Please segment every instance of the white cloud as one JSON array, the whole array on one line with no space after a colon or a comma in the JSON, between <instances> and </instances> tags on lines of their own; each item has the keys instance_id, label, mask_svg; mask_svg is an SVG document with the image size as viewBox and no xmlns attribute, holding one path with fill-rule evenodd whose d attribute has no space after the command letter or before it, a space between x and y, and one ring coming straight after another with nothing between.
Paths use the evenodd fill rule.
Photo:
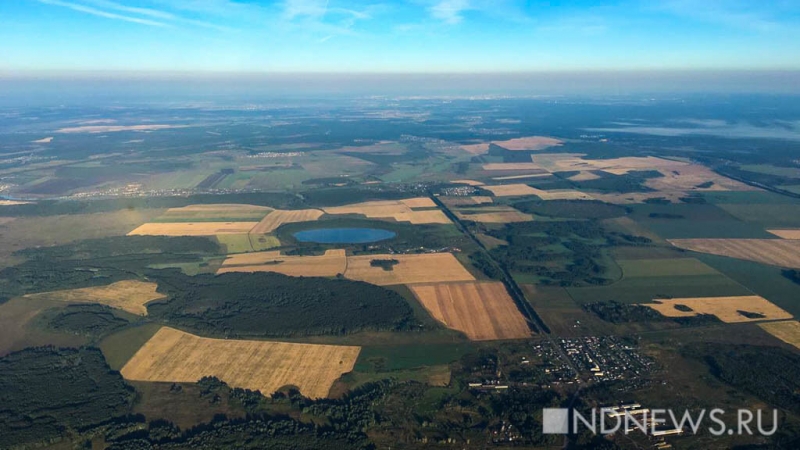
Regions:
<instances>
[{"instance_id":1,"label":"white cloud","mask_svg":"<svg viewBox=\"0 0 800 450\"><path fill-rule=\"evenodd\" d=\"M165 23L153 20L119 14L84 5L58 0L36 0L41 3L56 6L63 7L88 14L109 19L118 20L150 26L165 27L170 25Z\"/></svg>"},{"instance_id":2,"label":"white cloud","mask_svg":"<svg viewBox=\"0 0 800 450\"><path fill-rule=\"evenodd\" d=\"M427 8L431 15L431 16L448 24L459 24L463 19L463 12L473 8L469 0L441 0Z\"/></svg>"}]
</instances>

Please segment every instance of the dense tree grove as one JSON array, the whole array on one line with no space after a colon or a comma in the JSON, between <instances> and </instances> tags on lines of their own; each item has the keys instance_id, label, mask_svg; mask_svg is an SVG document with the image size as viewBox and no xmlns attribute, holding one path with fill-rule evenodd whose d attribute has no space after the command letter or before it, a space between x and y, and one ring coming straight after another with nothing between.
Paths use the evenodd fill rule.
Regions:
<instances>
[{"instance_id":1,"label":"dense tree grove","mask_svg":"<svg viewBox=\"0 0 800 450\"><path fill-rule=\"evenodd\" d=\"M346 334L364 330L393 330L406 329L414 324L413 312L404 298L395 292L370 284L342 279L334 279L291 277L274 273L229 273L216 276L208 274L188 276L177 270L161 270L148 273L150 278L158 281L160 291L169 296L169 300L150 303L147 308L151 317L189 328L205 335L230 336L276 336L330 334Z\"/></svg>"},{"instance_id":2,"label":"dense tree grove","mask_svg":"<svg viewBox=\"0 0 800 450\"><path fill-rule=\"evenodd\" d=\"M92 348L72 349L31 348L0 358L0 443L3 447L30 442L45 442L54 440L61 436L66 428L85 429L102 423L113 417L127 414L135 396L133 389L125 383L120 374L110 370L100 350Z\"/></svg>"}]
</instances>

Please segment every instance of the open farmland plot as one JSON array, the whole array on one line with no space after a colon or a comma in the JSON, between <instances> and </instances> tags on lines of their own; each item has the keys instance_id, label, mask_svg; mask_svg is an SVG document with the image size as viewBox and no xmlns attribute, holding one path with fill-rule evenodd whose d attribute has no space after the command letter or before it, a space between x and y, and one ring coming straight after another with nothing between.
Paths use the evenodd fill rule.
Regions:
<instances>
[{"instance_id":1,"label":"open farmland plot","mask_svg":"<svg viewBox=\"0 0 800 450\"><path fill-rule=\"evenodd\" d=\"M464 332L472 340L519 339L529 337L531 332L525 320L508 294L503 284L498 282L470 282L466 283L443 283L416 285L411 287L412 291L432 316L450 328Z\"/></svg>"},{"instance_id":2,"label":"open farmland plot","mask_svg":"<svg viewBox=\"0 0 800 450\"><path fill-rule=\"evenodd\" d=\"M483 170L490 171L535 171L539 173L545 174L544 170L536 164L532 163L487 163L482 166Z\"/></svg>"},{"instance_id":3,"label":"open farmland plot","mask_svg":"<svg viewBox=\"0 0 800 450\"><path fill-rule=\"evenodd\" d=\"M259 223L257 222L181 222L179 223L147 223L142 225L127 234L130 235L176 236L210 236L224 234L246 234Z\"/></svg>"},{"instance_id":4,"label":"open farmland plot","mask_svg":"<svg viewBox=\"0 0 800 450\"><path fill-rule=\"evenodd\" d=\"M493 203L493 198L489 196L482 196L460 197L455 196L451 197L438 197L442 202L451 207L468 206L472 206L490 203Z\"/></svg>"},{"instance_id":5,"label":"open farmland plot","mask_svg":"<svg viewBox=\"0 0 800 450\"><path fill-rule=\"evenodd\" d=\"M436 206L430 198L424 197L401 200L374 201L335 207L324 208L325 213L333 215L355 214L362 215L368 218L393 219L399 222L408 222L414 224L447 224L451 223L445 214L441 211L437 209L433 210L416 210L412 208L428 208Z\"/></svg>"},{"instance_id":6,"label":"open farmland plot","mask_svg":"<svg viewBox=\"0 0 800 450\"><path fill-rule=\"evenodd\" d=\"M273 231L282 225L287 223L291 223L315 221L324 214L321 210L313 209L307 209L303 210L275 210L271 212L249 231L253 234L265 234Z\"/></svg>"},{"instance_id":7,"label":"open farmland plot","mask_svg":"<svg viewBox=\"0 0 800 450\"><path fill-rule=\"evenodd\" d=\"M794 240L800 240L800 229L781 229L783 230L775 229L768 230L768 232L777 236L783 239Z\"/></svg>"},{"instance_id":8,"label":"open farmland plot","mask_svg":"<svg viewBox=\"0 0 800 450\"><path fill-rule=\"evenodd\" d=\"M464 179L459 179L461 180L454 180L450 181L450 183L457 184L464 184L472 186L482 186L484 183L480 181Z\"/></svg>"},{"instance_id":9,"label":"open farmland plot","mask_svg":"<svg viewBox=\"0 0 800 450\"><path fill-rule=\"evenodd\" d=\"M234 387L256 390L268 395L287 385L297 386L302 394L311 398L326 397L334 381L343 374L352 371L361 347L286 343L266 341L228 340L204 338L163 326L121 369L122 376L129 380L159 382L195 382L206 376L214 376Z\"/></svg>"},{"instance_id":10,"label":"open farmland plot","mask_svg":"<svg viewBox=\"0 0 800 450\"><path fill-rule=\"evenodd\" d=\"M507 185L483 186L484 189L491 191L494 195L499 197L508 196L526 196L535 195L539 197L543 200L592 200L591 196L580 191L563 189L546 191L523 184L509 184Z\"/></svg>"},{"instance_id":11,"label":"open farmland plot","mask_svg":"<svg viewBox=\"0 0 800 450\"><path fill-rule=\"evenodd\" d=\"M483 186L483 188L492 192L496 197L515 196L527 196L536 195L539 190L524 184L509 184L505 185Z\"/></svg>"},{"instance_id":12,"label":"open farmland plot","mask_svg":"<svg viewBox=\"0 0 800 450\"><path fill-rule=\"evenodd\" d=\"M800 268L800 241L783 239L674 239L668 241L679 248L693 251L753 261L771 265L793 268Z\"/></svg>"},{"instance_id":13,"label":"open farmland plot","mask_svg":"<svg viewBox=\"0 0 800 450\"><path fill-rule=\"evenodd\" d=\"M800 349L800 322L792 320L794 321L788 321L764 323L759 324L760 327L777 338Z\"/></svg>"},{"instance_id":14,"label":"open farmland plot","mask_svg":"<svg viewBox=\"0 0 800 450\"><path fill-rule=\"evenodd\" d=\"M531 136L501 141L493 141L492 143L507 150L514 151L536 151L555 146L561 146L564 142L555 138L540 136Z\"/></svg>"},{"instance_id":15,"label":"open farmland plot","mask_svg":"<svg viewBox=\"0 0 800 450\"><path fill-rule=\"evenodd\" d=\"M458 210L455 213L460 219L483 223L500 223L523 222L533 220L533 216L521 212L509 206L497 206L468 209L468 208Z\"/></svg>"},{"instance_id":16,"label":"open farmland plot","mask_svg":"<svg viewBox=\"0 0 800 450\"><path fill-rule=\"evenodd\" d=\"M56 291L25 295L24 298L53 300L66 303L95 303L105 305L139 315L147 315L146 304L154 300L164 298L164 295L156 292L157 284L132 280L124 280L104 286Z\"/></svg>"},{"instance_id":17,"label":"open farmland plot","mask_svg":"<svg viewBox=\"0 0 800 450\"><path fill-rule=\"evenodd\" d=\"M235 255L231 256L224 261L222 267L216 272L219 274L231 272L273 272L291 276L330 277L345 273L347 266L347 259L345 255L345 250L339 249L326 250L325 255L317 256L291 256L283 255L278 251L259 252Z\"/></svg>"},{"instance_id":18,"label":"open farmland plot","mask_svg":"<svg viewBox=\"0 0 800 450\"><path fill-rule=\"evenodd\" d=\"M686 166L672 167L658 170L664 177L651 178L645 181L645 186L649 187L658 191L727 191L731 190L736 191L751 191L759 189L720 175L705 167L700 165L693 164Z\"/></svg>"},{"instance_id":19,"label":"open farmland plot","mask_svg":"<svg viewBox=\"0 0 800 450\"><path fill-rule=\"evenodd\" d=\"M691 317L701 314L710 314L727 323L734 323L764 320L791 319L792 315L760 296L736 296L732 297L711 297L689 298L659 299L651 303L643 304L668 317Z\"/></svg>"},{"instance_id":20,"label":"open farmland plot","mask_svg":"<svg viewBox=\"0 0 800 450\"><path fill-rule=\"evenodd\" d=\"M465 281L474 281L475 279L451 253L430 253L428 254L396 254L351 256L347 258L347 269L344 275L348 278L382 286L389 285ZM399 263L393 265L389 271L379 267L370 265L373 260L395 260Z\"/></svg>"},{"instance_id":21,"label":"open farmland plot","mask_svg":"<svg viewBox=\"0 0 800 450\"><path fill-rule=\"evenodd\" d=\"M190 205L178 208L170 208L161 216L156 220L159 222L197 222L208 221L212 222L227 221L242 221L246 222L259 221L273 210L272 208L254 205L240 204L201 204L197 205Z\"/></svg>"}]
</instances>

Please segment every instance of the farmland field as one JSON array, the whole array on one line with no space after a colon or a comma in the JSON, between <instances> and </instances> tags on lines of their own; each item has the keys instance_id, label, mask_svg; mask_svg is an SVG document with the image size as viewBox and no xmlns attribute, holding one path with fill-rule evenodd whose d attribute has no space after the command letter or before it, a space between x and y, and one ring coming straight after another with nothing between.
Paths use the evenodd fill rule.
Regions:
<instances>
[{"instance_id":1,"label":"farmland field","mask_svg":"<svg viewBox=\"0 0 800 450\"><path fill-rule=\"evenodd\" d=\"M322 211L315 209L308 209L304 210L276 210L269 213L249 231L253 234L265 234L273 231L284 224L290 223L314 221L324 214Z\"/></svg>"},{"instance_id":2,"label":"farmland field","mask_svg":"<svg viewBox=\"0 0 800 450\"><path fill-rule=\"evenodd\" d=\"M770 334L783 341L800 349L800 322L793 320L791 321L772 322L766 323L760 323L759 326Z\"/></svg>"},{"instance_id":3,"label":"farmland field","mask_svg":"<svg viewBox=\"0 0 800 450\"><path fill-rule=\"evenodd\" d=\"M472 340L518 339L531 336L531 332L525 320L508 294L504 285L498 282L471 282L469 283L440 283L428 285L423 284L411 286L412 291L432 316L450 328L464 332Z\"/></svg>"},{"instance_id":4,"label":"farmland field","mask_svg":"<svg viewBox=\"0 0 800 450\"><path fill-rule=\"evenodd\" d=\"M434 254L370 255L347 257L347 269L344 277L355 280L363 281L381 286L387 285L444 282L465 281L471 281L476 280L451 253L432 253ZM393 260L399 261L388 271L380 267L372 266L370 261L377 260Z\"/></svg>"},{"instance_id":5,"label":"farmland field","mask_svg":"<svg viewBox=\"0 0 800 450\"><path fill-rule=\"evenodd\" d=\"M261 206L242 204L200 204L196 205L190 205L183 207L169 209L155 221L162 222L218 222L222 221L229 222L239 221L246 222L258 221L273 210L272 208Z\"/></svg>"},{"instance_id":6,"label":"farmland field","mask_svg":"<svg viewBox=\"0 0 800 450\"><path fill-rule=\"evenodd\" d=\"M344 250L335 249L326 251L324 255L316 256L291 256L283 255L278 251L272 251L241 254L231 256L224 261L217 274L233 272L273 272L293 276L306 276L331 277L345 273L348 263Z\"/></svg>"},{"instance_id":7,"label":"farmland field","mask_svg":"<svg viewBox=\"0 0 800 450\"><path fill-rule=\"evenodd\" d=\"M677 247L692 251L754 261L766 264L792 268L800 268L800 241L781 239L674 239L668 241Z\"/></svg>"},{"instance_id":8,"label":"farmland field","mask_svg":"<svg viewBox=\"0 0 800 450\"><path fill-rule=\"evenodd\" d=\"M211 236L223 234L246 234L258 224L258 222L180 222L178 223L147 223L142 225L127 234L130 235L172 236Z\"/></svg>"},{"instance_id":9,"label":"farmland field","mask_svg":"<svg viewBox=\"0 0 800 450\"><path fill-rule=\"evenodd\" d=\"M800 240L800 229L769 229L768 232L773 234L783 239L796 240Z\"/></svg>"},{"instance_id":10,"label":"farmland field","mask_svg":"<svg viewBox=\"0 0 800 450\"><path fill-rule=\"evenodd\" d=\"M57 291L26 295L25 298L53 300L66 303L98 303L139 315L147 315L146 303L165 297L156 292L157 287L156 283L151 283L132 280L124 280L105 286L92 287L77 289Z\"/></svg>"},{"instance_id":11,"label":"farmland field","mask_svg":"<svg viewBox=\"0 0 800 450\"><path fill-rule=\"evenodd\" d=\"M759 296L733 296L729 297L706 297L659 299L645 305L668 317L690 317L700 314L710 314L727 323L733 323L766 320L791 319L792 315ZM682 306L691 310L677 309ZM747 317L752 313L753 317Z\"/></svg>"},{"instance_id":12,"label":"farmland field","mask_svg":"<svg viewBox=\"0 0 800 450\"><path fill-rule=\"evenodd\" d=\"M374 201L335 207L330 207L324 208L325 213L333 215L353 214L362 215L368 218L393 219L399 222L409 222L413 224L449 224L450 220L439 209L431 210L416 210L413 208L430 208L436 206L429 198L425 197L399 200Z\"/></svg>"},{"instance_id":13,"label":"farmland field","mask_svg":"<svg viewBox=\"0 0 800 450\"><path fill-rule=\"evenodd\" d=\"M215 376L231 386L260 391L267 396L285 385L297 386L302 394L311 398L326 397L334 381L343 374L352 370L361 347L286 343L266 341L228 340L204 338L163 326L126 364L120 371L125 379L141 381L180 382L195 382L205 376Z\"/></svg>"}]
</instances>

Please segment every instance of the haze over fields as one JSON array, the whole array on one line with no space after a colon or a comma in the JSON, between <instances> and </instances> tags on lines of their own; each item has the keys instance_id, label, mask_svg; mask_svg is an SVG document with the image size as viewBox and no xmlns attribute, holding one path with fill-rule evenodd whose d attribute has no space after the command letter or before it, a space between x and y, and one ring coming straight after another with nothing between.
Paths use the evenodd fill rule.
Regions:
<instances>
[{"instance_id":1,"label":"haze over fields","mask_svg":"<svg viewBox=\"0 0 800 450\"><path fill-rule=\"evenodd\" d=\"M354 1L32 0L0 4L0 448L184 449L189 448L295 449L301 450L470 448L593 449L800 449L800 6L794 2L707 1L536 2L464 0ZM581 425L567 435L551 434L550 407L610 419L631 415L650 426L602 436ZM697 431L673 418L657 424L651 412L666 409L693 417L721 407L720 423L702 423Z\"/></svg>"}]
</instances>

